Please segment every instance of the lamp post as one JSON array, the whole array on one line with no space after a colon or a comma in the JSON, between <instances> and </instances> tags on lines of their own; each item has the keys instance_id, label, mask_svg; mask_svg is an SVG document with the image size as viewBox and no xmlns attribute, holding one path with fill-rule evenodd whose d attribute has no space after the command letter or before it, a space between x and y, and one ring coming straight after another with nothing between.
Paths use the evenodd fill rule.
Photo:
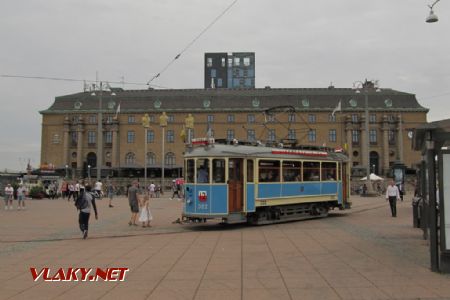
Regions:
<instances>
[{"instance_id":1,"label":"lamp post","mask_svg":"<svg viewBox=\"0 0 450 300\"><path fill-rule=\"evenodd\" d=\"M144 148L144 184L145 190L147 187L147 151L148 135L148 131L150 120L150 118L148 114L146 113L142 118L142 124L144 128L144 135L145 135L144 139L145 143Z\"/></svg>"},{"instance_id":2,"label":"lamp post","mask_svg":"<svg viewBox=\"0 0 450 300\"><path fill-rule=\"evenodd\" d=\"M91 165L88 165L88 181L90 185L91 177L90 171L91 169Z\"/></svg>"},{"instance_id":3,"label":"lamp post","mask_svg":"<svg viewBox=\"0 0 450 300\"><path fill-rule=\"evenodd\" d=\"M366 181L367 191L366 196L374 196L378 195L374 191L371 183L370 176L370 141L369 118L369 113L368 96L369 92L374 91L378 92L381 91L378 87L377 81L368 81L367 78L364 82L356 81L353 83L353 87L358 95L362 91L364 94L364 99L365 121L365 133L366 137L365 142L366 153L361 153L366 156L367 161L365 166L366 170Z\"/></svg>"},{"instance_id":4,"label":"lamp post","mask_svg":"<svg viewBox=\"0 0 450 300\"><path fill-rule=\"evenodd\" d=\"M112 91L108 83L104 83L100 81L99 85L94 87L94 92L91 93L91 96L96 96L95 91L98 91L99 95L98 117L97 124L98 124L97 129L97 156L96 165L97 175L96 173L97 180L101 180L101 170L103 162L103 117L102 113L103 91ZM117 95L113 92L109 95L114 96Z\"/></svg>"},{"instance_id":5,"label":"lamp post","mask_svg":"<svg viewBox=\"0 0 450 300\"><path fill-rule=\"evenodd\" d=\"M430 12L425 21L428 23L433 23L438 21L438 18L436 14L434 14L433 7L441 0L435 0L433 4L427 6L430 8Z\"/></svg>"},{"instance_id":6,"label":"lamp post","mask_svg":"<svg viewBox=\"0 0 450 300\"><path fill-rule=\"evenodd\" d=\"M65 168L65 178L67 181L68 177L68 166L66 163Z\"/></svg>"},{"instance_id":7,"label":"lamp post","mask_svg":"<svg viewBox=\"0 0 450 300\"><path fill-rule=\"evenodd\" d=\"M167 125L168 116L167 116L165 112L164 111L160 117L159 117L161 129L162 129L162 143L161 162L162 166L161 171L161 188L163 192L164 190L164 177L165 157L165 128Z\"/></svg>"},{"instance_id":8,"label":"lamp post","mask_svg":"<svg viewBox=\"0 0 450 300\"><path fill-rule=\"evenodd\" d=\"M188 132L187 143L189 145L191 145L192 141L192 131L194 128L194 117L191 115L193 114L188 114L188 115L185 119L185 127L186 127Z\"/></svg>"}]
</instances>

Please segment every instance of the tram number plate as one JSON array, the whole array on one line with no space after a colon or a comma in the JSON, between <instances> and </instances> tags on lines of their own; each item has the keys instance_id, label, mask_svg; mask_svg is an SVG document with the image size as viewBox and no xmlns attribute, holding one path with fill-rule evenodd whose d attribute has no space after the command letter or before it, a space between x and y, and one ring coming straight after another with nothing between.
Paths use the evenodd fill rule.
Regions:
<instances>
[{"instance_id":1,"label":"tram number plate","mask_svg":"<svg viewBox=\"0 0 450 300\"><path fill-rule=\"evenodd\" d=\"M197 208L200 210L208 210L208 204L204 203L199 203L201 204L198 204Z\"/></svg>"}]
</instances>

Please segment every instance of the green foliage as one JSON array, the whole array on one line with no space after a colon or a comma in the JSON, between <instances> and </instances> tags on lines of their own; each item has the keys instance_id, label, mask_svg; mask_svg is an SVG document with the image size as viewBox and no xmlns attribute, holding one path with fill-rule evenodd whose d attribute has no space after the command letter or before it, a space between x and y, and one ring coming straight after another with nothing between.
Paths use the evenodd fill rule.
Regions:
<instances>
[{"instance_id":1,"label":"green foliage","mask_svg":"<svg viewBox=\"0 0 450 300\"><path fill-rule=\"evenodd\" d=\"M29 197L30 197L34 199L41 199L45 196L44 191L42 186L34 186L30 189L29 193Z\"/></svg>"}]
</instances>

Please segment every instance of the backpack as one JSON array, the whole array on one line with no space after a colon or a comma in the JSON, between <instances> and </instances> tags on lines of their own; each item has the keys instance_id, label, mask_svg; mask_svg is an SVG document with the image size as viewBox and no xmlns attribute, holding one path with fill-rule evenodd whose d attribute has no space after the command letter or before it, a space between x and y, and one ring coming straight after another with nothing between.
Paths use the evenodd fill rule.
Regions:
<instances>
[{"instance_id":1,"label":"backpack","mask_svg":"<svg viewBox=\"0 0 450 300\"><path fill-rule=\"evenodd\" d=\"M84 209L88 207L88 199L87 201L85 192L82 192L78 197L75 202L74 204L78 210L80 210Z\"/></svg>"}]
</instances>

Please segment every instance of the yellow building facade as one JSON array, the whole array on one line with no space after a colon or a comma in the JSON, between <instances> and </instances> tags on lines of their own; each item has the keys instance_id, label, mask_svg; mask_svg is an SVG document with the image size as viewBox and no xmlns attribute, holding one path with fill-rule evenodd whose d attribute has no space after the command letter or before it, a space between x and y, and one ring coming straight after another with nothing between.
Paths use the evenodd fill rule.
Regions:
<instances>
[{"instance_id":1,"label":"yellow building facade","mask_svg":"<svg viewBox=\"0 0 450 300\"><path fill-rule=\"evenodd\" d=\"M233 139L274 144L294 141L299 145L322 146L345 149L355 169L364 168L369 161L371 170L378 174L387 174L393 162L401 162L412 169L420 160L420 153L411 150L413 129L426 122L427 109L421 106L414 95L389 89L367 93L368 103L369 129L365 129L365 98L351 89L328 88L320 89L265 89L204 89L172 90L130 90L114 89L93 97L89 91L55 98L55 102L47 109L42 111L42 131L41 164L52 164L59 170L69 169L78 176L84 176L88 168L94 174L99 153L102 157L102 176L142 176L146 160L150 177L160 177L163 158L167 176L179 176L182 171L185 144L181 136L186 126L186 119L190 113L194 120L194 128L191 133L193 137L205 137L210 132L216 139L233 140ZM97 119L102 111L102 145L98 147L99 124ZM160 117L165 112L168 126L160 127ZM142 118L148 114L147 138ZM144 149L147 140L147 155ZM164 129L164 148L162 143ZM336 111L339 103L341 109Z\"/></svg>"}]
</instances>

